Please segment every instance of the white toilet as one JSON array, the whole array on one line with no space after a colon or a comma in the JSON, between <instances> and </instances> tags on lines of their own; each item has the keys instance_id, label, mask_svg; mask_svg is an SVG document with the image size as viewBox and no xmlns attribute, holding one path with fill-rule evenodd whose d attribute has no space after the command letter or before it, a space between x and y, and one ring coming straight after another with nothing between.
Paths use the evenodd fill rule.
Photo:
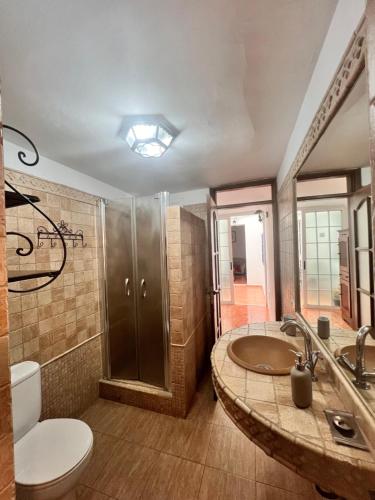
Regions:
<instances>
[{"instance_id":1,"label":"white toilet","mask_svg":"<svg viewBox=\"0 0 375 500\"><path fill-rule=\"evenodd\" d=\"M11 367L13 425L15 448L15 472L17 500L38 500L71 499L75 498L75 487L92 454L93 444L93 434L88 425L79 420L66 418L52 419L39 422L41 411L41 384L40 365L35 362L27 361L15 365Z\"/></svg>"}]
</instances>

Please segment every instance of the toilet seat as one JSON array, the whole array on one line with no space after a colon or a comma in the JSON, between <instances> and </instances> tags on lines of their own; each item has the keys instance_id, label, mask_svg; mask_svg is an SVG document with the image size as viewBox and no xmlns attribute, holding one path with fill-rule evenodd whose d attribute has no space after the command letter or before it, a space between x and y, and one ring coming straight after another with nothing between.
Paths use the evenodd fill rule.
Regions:
<instances>
[{"instance_id":1,"label":"toilet seat","mask_svg":"<svg viewBox=\"0 0 375 500\"><path fill-rule=\"evenodd\" d=\"M63 479L74 471L86 458L91 452L93 444L93 435L89 426L80 420L60 418L46 420L38 423L26 434L15 443L15 477L17 485L24 487L43 487Z\"/></svg>"}]
</instances>

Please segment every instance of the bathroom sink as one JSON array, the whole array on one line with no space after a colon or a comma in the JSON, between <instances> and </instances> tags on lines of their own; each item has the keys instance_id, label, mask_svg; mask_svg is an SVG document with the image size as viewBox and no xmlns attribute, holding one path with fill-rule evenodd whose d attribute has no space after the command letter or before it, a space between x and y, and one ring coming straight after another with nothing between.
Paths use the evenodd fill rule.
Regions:
<instances>
[{"instance_id":1,"label":"bathroom sink","mask_svg":"<svg viewBox=\"0 0 375 500\"><path fill-rule=\"evenodd\" d=\"M290 343L273 337L260 335L252 335L239 338L233 341L228 345L227 350L229 357L237 364L242 367L255 372L271 375L288 375L294 364L295 358L295 354L289 350L298 351L297 347Z\"/></svg>"},{"instance_id":2,"label":"bathroom sink","mask_svg":"<svg viewBox=\"0 0 375 500\"><path fill-rule=\"evenodd\" d=\"M348 359L352 364L356 365L356 346L354 345L343 346L335 350L335 356L337 357L343 354L346 354ZM371 371L375 369L375 346L367 345L365 347L365 365L367 370Z\"/></svg>"}]
</instances>

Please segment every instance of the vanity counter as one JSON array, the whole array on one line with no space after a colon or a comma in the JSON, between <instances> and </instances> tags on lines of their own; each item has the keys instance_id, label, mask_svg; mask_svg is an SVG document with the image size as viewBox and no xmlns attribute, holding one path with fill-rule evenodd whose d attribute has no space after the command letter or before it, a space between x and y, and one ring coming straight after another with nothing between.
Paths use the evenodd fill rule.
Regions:
<instances>
[{"instance_id":1,"label":"vanity counter","mask_svg":"<svg viewBox=\"0 0 375 500\"><path fill-rule=\"evenodd\" d=\"M227 354L227 344L240 336L251 335L267 335L282 339L295 344L298 350L304 350L304 340L300 337L291 337L280 331L280 322L267 322L247 326L233 330L222 336L214 346L211 356L213 382L220 401L228 415L243 432L269 455L312 482L348 498L355 500L370 498L368 491L375 491L375 458L373 453L337 444L333 440L329 426L324 413L323 409L346 410L329 375L322 362L318 362L316 373L319 380L313 383L313 403L309 409L299 409L294 406L291 395L290 376L273 376L260 374L244 369L232 361Z\"/></svg>"}]
</instances>

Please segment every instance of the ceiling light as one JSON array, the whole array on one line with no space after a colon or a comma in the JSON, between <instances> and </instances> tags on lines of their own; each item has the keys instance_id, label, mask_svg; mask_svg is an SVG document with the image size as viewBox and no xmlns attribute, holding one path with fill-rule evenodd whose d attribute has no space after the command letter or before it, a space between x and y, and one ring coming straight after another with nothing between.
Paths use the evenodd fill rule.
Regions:
<instances>
[{"instance_id":1,"label":"ceiling light","mask_svg":"<svg viewBox=\"0 0 375 500\"><path fill-rule=\"evenodd\" d=\"M170 146L174 139L178 135L178 131L161 115L125 117L120 131L120 136L125 139L132 151L146 158L158 158L162 156Z\"/></svg>"}]
</instances>

